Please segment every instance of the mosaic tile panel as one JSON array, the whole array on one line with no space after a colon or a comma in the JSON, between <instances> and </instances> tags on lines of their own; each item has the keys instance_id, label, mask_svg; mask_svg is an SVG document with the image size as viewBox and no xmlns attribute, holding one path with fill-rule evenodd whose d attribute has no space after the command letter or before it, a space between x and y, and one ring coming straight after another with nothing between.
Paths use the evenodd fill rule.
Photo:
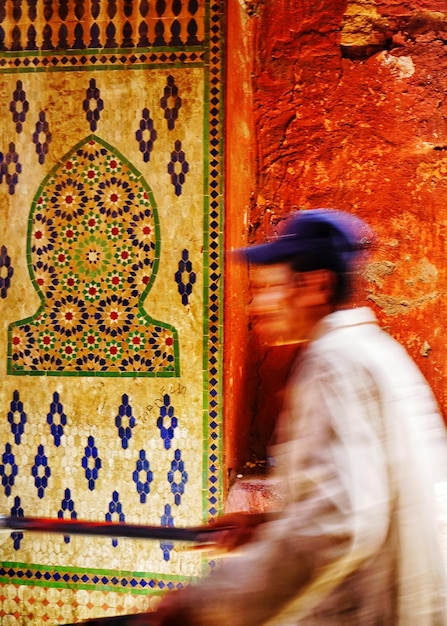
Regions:
<instances>
[{"instance_id":1,"label":"mosaic tile panel","mask_svg":"<svg viewBox=\"0 0 447 626\"><path fill-rule=\"evenodd\" d=\"M0 144L0 325L0 420L4 420L0 438L1 514L116 521L167 526L196 525L216 515L221 507L222 209L222 66L221 4L204 1L77 2L36 2L0 2L0 106L3 110ZM10 532L0 536L0 623L34 626L149 609L165 590L186 584L213 564L189 545L171 542Z\"/></svg>"},{"instance_id":2,"label":"mosaic tile panel","mask_svg":"<svg viewBox=\"0 0 447 626\"><path fill-rule=\"evenodd\" d=\"M158 218L151 190L136 170L103 141L92 135L62 159L62 163L53 168L40 187L33 202L28 233L32 279L42 303L36 315L10 325L8 348L10 356L8 373L119 373L142 375L179 374L177 333L173 327L151 319L142 307L157 271L160 241Z\"/></svg>"},{"instance_id":3,"label":"mosaic tile panel","mask_svg":"<svg viewBox=\"0 0 447 626\"><path fill-rule=\"evenodd\" d=\"M127 1L120 7L116 0L79 0L73 1L65 0L40 2L35 0L25 0L21 2L2 0L0 4L0 23L1 49L7 51L30 50L52 50L56 49L79 50L95 48L125 48L159 46L191 46L203 44L205 35L205 3L198 0L187 0L189 2L156 0Z\"/></svg>"}]
</instances>

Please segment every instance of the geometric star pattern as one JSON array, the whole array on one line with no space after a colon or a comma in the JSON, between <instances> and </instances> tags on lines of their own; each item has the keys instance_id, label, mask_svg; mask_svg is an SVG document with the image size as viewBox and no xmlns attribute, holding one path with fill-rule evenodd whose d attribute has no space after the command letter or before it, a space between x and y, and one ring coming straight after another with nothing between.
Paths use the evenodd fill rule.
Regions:
<instances>
[{"instance_id":1,"label":"geometric star pattern","mask_svg":"<svg viewBox=\"0 0 447 626\"><path fill-rule=\"evenodd\" d=\"M32 212L32 226L29 236L32 279L41 299L41 306L33 317L13 323L10 327L9 337L11 357L9 364L9 373L77 373L81 375L94 375L99 372L110 375L178 375L178 341L175 329L166 323L153 321L140 305L147 295L156 277L159 260L160 235L156 208L148 185L135 169L125 163L113 148L94 136L90 136L69 153L45 180L33 203Z\"/></svg>"}]
</instances>

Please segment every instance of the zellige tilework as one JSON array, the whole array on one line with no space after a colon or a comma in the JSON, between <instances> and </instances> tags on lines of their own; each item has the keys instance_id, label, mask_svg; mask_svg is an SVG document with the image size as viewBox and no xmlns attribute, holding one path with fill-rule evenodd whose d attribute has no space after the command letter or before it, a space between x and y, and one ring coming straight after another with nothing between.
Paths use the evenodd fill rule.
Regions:
<instances>
[{"instance_id":1,"label":"zellige tilework","mask_svg":"<svg viewBox=\"0 0 447 626\"><path fill-rule=\"evenodd\" d=\"M195 525L215 516L221 507L222 329L222 48L222 4L205 1L76 2L42 3L29 0L19 3L0 2L0 106L3 112L0 142L0 376L0 419L4 420L0 438L1 514L182 526ZM13 625L62 624L89 617L147 610L166 589L185 584L212 564L187 545L168 542L14 532L1 534L0 621Z\"/></svg>"}]
</instances>

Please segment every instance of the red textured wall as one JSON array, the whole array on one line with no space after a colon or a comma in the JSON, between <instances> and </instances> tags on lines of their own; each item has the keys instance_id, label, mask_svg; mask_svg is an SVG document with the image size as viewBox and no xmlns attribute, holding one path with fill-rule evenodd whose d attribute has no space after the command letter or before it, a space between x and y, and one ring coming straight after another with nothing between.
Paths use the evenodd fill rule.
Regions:
<instances>
[{"instance_id":1,"label":"red textured wall","mask_svg":"<svg viewBox=\"0 0 447 626\"><path fill-rule=\"evenodd\" d=\"M246 5L243 26L253 45L245 60L252 68L252 110L245 111L253 126L253 143L256 155L249 208L230 204L231 214L246 211L246 237L254 242L273 232L279 219L295 208L335 207L355 213L373 225L380 241L365 277L366 300L392 335L404 344L429 381L445 416L447 409L445 336L447 332L446 268L447 204L447 3L438 0L414 2L387 0L351 2L312 0L273 0ZM277 363L287 363L287 355L261 352L247 330L251 347L240 363L248 362L249 378L239 377L241 383L251 399L251 416L238 419L251 421L251 437L241 455L229 459L231 464L262 455L277 405L273 396L283 379ZM231 24L227 35L231 43ZM231 107L226 114L231 120Z\"/></svg>"}]
</instances>

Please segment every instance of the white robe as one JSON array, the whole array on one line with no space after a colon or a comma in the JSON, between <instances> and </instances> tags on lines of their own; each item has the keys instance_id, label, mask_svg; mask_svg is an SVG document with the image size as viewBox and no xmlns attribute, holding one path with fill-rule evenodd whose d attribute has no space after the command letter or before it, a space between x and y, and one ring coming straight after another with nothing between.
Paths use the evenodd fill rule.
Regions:
<instances>
[{"instance_id":1,"label":"white robe","mask_svg":"<svg viewBox=\"0 0 447 626\"><path fill-rule=\"evenodd\" d=\"M315 334L298 361L290 380L274 453L277 462L276 475L285 487L285 506L276 519L260 526L254 540L239 552L239 558L227 558L214 574L179 594L179 602L189 606L195 625L256 626L336 625L379 626L444 626L447 622L445 608L445 578L434 505L434 484L447 479L447 449L445 428L428 384L404 349L379 327L370 308L337 311L323 319L315 329Z\"/></svg>"}]
</instances>

